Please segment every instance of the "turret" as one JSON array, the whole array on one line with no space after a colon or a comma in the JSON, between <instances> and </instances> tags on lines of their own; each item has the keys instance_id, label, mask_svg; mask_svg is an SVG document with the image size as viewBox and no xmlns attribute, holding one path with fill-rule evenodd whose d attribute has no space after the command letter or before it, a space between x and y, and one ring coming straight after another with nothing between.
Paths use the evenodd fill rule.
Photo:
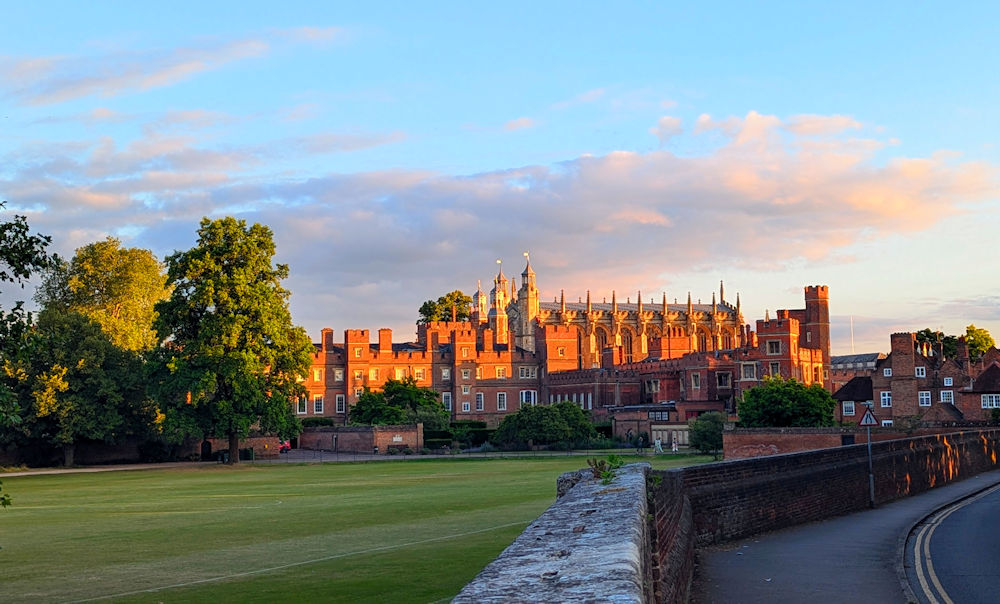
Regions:
<instances>
[{"instance_id":1,"label":"turret","mask_svg":"<svg viewBox=\"0 0 1000 604\"><path fill-rule=\"evenodd\" d=\"M539 313L540 306L539 291L537 287L535 273L532 269L528 252L524 252L526 263L525 267L521 274L522 279L515 303L517 314L513 329L515 333L515 344L519 347L532 352L536 351L534 322Z\"/></svg>"}]
</instances>

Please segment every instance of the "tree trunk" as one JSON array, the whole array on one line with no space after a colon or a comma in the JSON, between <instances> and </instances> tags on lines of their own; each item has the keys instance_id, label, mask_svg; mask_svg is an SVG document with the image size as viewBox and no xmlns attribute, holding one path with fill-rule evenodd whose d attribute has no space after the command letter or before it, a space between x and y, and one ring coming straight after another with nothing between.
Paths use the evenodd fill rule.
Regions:
<instances>
[{"instance_id":1,"label":"tree trunk","mask_svg":"<svg viewBox=\"0 0 1000 604\"><path fill-rule=\"evenodd\" d=\"M75 462L75 444L64 444L62 448L64 456L64 467L72 467Z\"/></svg>"},{"instance_id":2,"label":"tree trunk","mask_svg":"<svg viewBox=\"0 0 1000 604\"><path fill-rule=\"evenodd\" d=\"M239 464L239 439L238 435L235 431L229 433L229 464Z\"/></svg>"}]
</instances>

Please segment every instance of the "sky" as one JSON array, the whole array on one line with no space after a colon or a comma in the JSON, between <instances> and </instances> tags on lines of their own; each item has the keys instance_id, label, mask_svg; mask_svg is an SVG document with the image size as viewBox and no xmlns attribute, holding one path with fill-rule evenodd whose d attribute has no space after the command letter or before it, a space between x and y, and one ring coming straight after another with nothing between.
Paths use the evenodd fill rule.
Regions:
<instances>
[{"instance_id":1,"label":"sky","mask_svg":"<svg viewBox=\"0 0 1000 604\"><path fill-rule=\"evenodd\" d=\"M727 300L739 295L748 322L781 308L802 308L804 285L829 285L833 353L888 351L890 333L928 327L957 335L971 322L1000 336L1000 286L996 254L1000 225L1000 78L996 77L1000 4L993 2L684 3L620 2L391 3L269 2L77 3L37 2L5 5L0 50L0 200L52 240L52 249L69 258L81 246L111 236L164 257L195 245L200 220L230 215L272 228L279 262L289 264L292 319L318 341L320 329L393 329L396 341L413 339L419 305L457 288L471 295L480 279L488 290L501 258L506 274L519 276L528 250L543 299L617 296L709 301L724 280Z\"/></svg>"}]
</instances>

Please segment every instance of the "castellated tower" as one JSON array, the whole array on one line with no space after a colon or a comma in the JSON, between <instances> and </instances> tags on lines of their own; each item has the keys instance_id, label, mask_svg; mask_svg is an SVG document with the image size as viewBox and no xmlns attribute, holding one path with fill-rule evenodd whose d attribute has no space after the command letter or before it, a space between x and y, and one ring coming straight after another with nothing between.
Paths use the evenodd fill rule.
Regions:
<instances>
[{"instance_id":1,"label":"castellated tower","mask_svg":"<svg viewBox=\"0 0 1000 604\"><path fill-rule=\"evenodd\" d=\"M516 309L514 330L515 334L515 344L520 348L536 353L535 333L533 323L539 312L539 293L536 283L536 276L530 265L530 259L528 259L525 268L522 273L522 283L518 293L517 298L513 305Z\"/></svg>"},{"instance_id":2,"label":"castellated tower","mask_svg":"<svg viewBox=\"0 0 1000 604\"><path fill-rule=\"evenodd\" d=\"M830 367L830 336L829 295L828 286L819 285L804 287L805 299L805 347L814 348L822 350L823 366L825 370ZM823 375L824 386L830 388L830 381L828 375Z\"/></svg>"},{"instance_id":3,"label":"castellated tower","mask_svg":"<svg viewBox=\"0 0 1000 604\"><path fill-rule=\"evenodd\" d=\"M508 321L508 316L506 310L508 302L508 280L504 275L501 267L499 272L494 281L494 286L490 293L490 297L491 307L488 314L489 326L495 335L495 344L507 344L509 328Z\"/></svg>"}]
</instances>

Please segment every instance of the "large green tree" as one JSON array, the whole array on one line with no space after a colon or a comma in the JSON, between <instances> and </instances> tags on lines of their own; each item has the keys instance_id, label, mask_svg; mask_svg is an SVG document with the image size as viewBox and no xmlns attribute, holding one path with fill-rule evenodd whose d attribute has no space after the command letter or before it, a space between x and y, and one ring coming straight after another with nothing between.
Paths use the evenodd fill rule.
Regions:
<instances>
[{"instance_id":1,"label":"large green tree","mask_svg":"<svg viewBox=\"0 0 1000 604\"><path fill-rule=\"evenodd\" d=\"M523 407L515 413L504 416L493 436L494 442L507 446L528 444L529 440L532 444L548 444L561 443L570 444L585 441L596 436L596 431L586 412L580 409L578 405L568 401L563 401L554 405L533 405Z\"/></svg>"},{"instance_id":2,"label":"large green tree","mask_svg":"<svg viewBox=\"0 0 1000 604\"><path fill-rule=\"evenodd\" d=\"M35 297L36 301L46 308L55 308L84 314L97 322L115 345L128 350L143 351L152 349L158 342L153 325L156 316L155 304L167 297L169 291L162 265L150 250L122 247L119 240L109 237L103 241L92 243L77 249L71 261L58 263L48 272Z\"/></svg>"},{"instance_id":3,"label":"large green tree","mask_svg":"<svg viewBox=\"0 0 1000 604\"><path fill-rule=\"evenodd\" d=\"M941 354L946 358L952 358L956 357L958 340L957 336L951 335L947 335L940 331L936 331L929 328L925 328L915 333L916 341L920 343L928 343L935 347L934 350L937 350L936 346L941 345Z\"/></svg>"},{"instance_id":4,"label":"large green tree","mask_svg":"<svg viewBox=\"0 0 1000 604\"><path fill-rule=\"evenodd\" d=\"M288 305L289 292L280 284L290 272L287 265L273 264L275 246L270 228L228 217L216 220L202 219L195 247L167 257L168 283L173 288L170 297L156 305L156 331L163 344L164 370L156 378L160 402L167 419L164 430L171 439L210 435L228 438L230 463L238 463L239 438L247 436L252 428L289 437L299 429L291 405L306 392L297 379L308 371L314 349L304 330L293 325Z\"/></svg>"},{"instance_id":5,"label":"large green tree","mask_svg":"<svg viewBox=\"0 0 1000 604\"><path fill-rule=\"evenodd\" d=\"M966 329L965 339L971 361L977 361L989 350L995 346L995 341L988 330L982 328L978 328L973 324L969 324Z\"/></svg>"},{"instance_id":6,"label":"large green tree","mask_svg":"<svg viewBox=\"0 0 1000 604\"><path fill-rule=\"evenodd\" d=\"M425 323L439 321L450 321L454 315L457 321L469 320L472 299L459 290L455 290L440 297L436 300L426 300L419 309L420 318L417 323Z\"/></svg>"},{"instance_id":7,"label":"large green tree","mask_svg":"<svg viewBox=\"0 0 1000 604\"><path fill-rule=\"evenodd\" d=\"M440 395L432 389L419 387L411 376L400 380L389 379L384 385L381 392L366 390L349 412L349 423L360 425L381 425L423 423L426 430L441 430L447 427L449 420L449 415L440 402Z\"/></svg>"},{"instance_id":8,"label":"large green tree","mask_svg":"<svg viewBox=\"0 0 1000 604\"><path fill-rule=\"evenodd\" d=\"M793 379L785 379L778 377L766 377L761 384L745 391L737 408L740 425L744 427L784 427L795 426L810 427L834 425L834 411L836 403L831 394L819 384L806 385Z\"/></svg>"}]
</instances>

